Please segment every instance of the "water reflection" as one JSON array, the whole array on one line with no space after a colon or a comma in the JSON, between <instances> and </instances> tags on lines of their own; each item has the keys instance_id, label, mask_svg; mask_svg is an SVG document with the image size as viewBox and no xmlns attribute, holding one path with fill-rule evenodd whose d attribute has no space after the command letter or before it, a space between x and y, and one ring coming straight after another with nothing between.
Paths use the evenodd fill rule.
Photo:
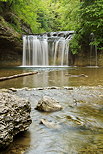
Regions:
<instances>
[{"instance_id":1,"label":"water reflection","mask_svg":"<svg viewBox=\"0 0 103 154\"><path fill-rule=\"evenodd\" d=\"M43 71L41 70L36 70L39 68L33 69L35 68L21 68L23 69L17 68L6 68L4 69L0 69L0 75L1 77L6 76L14 75L15 74L19 74L25 72L35 71L39 71L39 73L35 75L31 76L28 76L14 79L1 82L0 83L0 88L8 88L13 87L17 88L28 87L32 88L36 87L51 86L72 86L89 85L101 84L102 86L103 82L102 76L103 74L103 69L101 68L67 68L63 69L58 68L58 69L51 68L50 70L47 68L43 69ZM75 75L81 74L85 74L88 75L88 78L77 78L66 76L64 75L69 73Z\"/></svg>"},{"instance_id":2,"label":"water reflection","mask_svg":"<svg viewBox=\"0 0 103 154\"><path fill-rule=\"evenodd\" d=\"M38 74L33 76L23 77L23 85L21 86L28 87L40 87L57 86L61 86L59 87L66 86L79 86L83 85L92 86L103 85L103 77L102 79L103 73L103 69L97 68L76 68L74 69L59 70L51 71L47 71L39 72ZM87 76L89 77L78 76L82 74L83 74ZM65 75L68 74L70 75Z\"/></svg>"},{"instance_id":3,"label":"water reflection","mask_svg":"<svg viewBox=\"0 0 103 154\"><path fill-rule=\"evenodd\" d=\"M12 87L17 88L28 87L32 88L36 87L40 87L57 86L83 86L81 85L92 86L103 85L103 77L102 79L103 73L103 68L81 68L75 67L77 68L68 68L62 69L64 68L58 69L50 69L50 70L46 68L42 70L37 70L40 72L37 74L28 76L17 78L11 80L7 80L2 82L0 82L0 88L8 88ZM8 76L21 73L33 71L37 71L32 68L26 69L19 69L21 68L16 69L12 68L14 69L0 69L0 76ZM83 74L87 76L89 77L81 77L77 75ZM67 75L68 74L70 75Z\"/></svg>"},{"instance_id":4,"label":"water reflection","mask_svg":"<svg viewBox=\"0 0 103 154\"><path fill-rule=\"evenodd\" d=\"M45 73L40 73L37 75L29 77L31 78L28 77L24 77L23 80L23 86L26 87L24 86L29 87L38 87L39 84L42 88L42 86L47 87L48 85L48 83L49 79L47 78L49 78L48 73L49 72L43 72ZM28 78L29 78L29 79L28 80Z\"/></svg>"}]
</instances>

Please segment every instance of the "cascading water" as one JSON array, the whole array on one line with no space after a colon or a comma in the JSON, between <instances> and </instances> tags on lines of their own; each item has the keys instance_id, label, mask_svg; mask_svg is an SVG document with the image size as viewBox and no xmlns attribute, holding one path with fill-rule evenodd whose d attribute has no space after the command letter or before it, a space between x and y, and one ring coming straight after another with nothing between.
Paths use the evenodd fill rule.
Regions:
<instances>
[{"instance_id":1,"label":"cascading water","mask_svg":"<svg viewBox=\"0 0 103 154\"><path fill-rule=\"evenodd\" d=\"M39 35L24 35L23 38L23 60L22 65L25 66L46 66L50 65L59 66L57 65L64 66L64 65L68 66L68 62L69 48L69 41L70 41L72 37L73 31L68 31L70 32L63 32L58 34L58 33L53 34L49 33L50 36L49 36L46 34L41 36ZM60 34L65 34L64 36L60 36Z\"/></svg>"},{"instance_id":2,"label":"cascading water","mask_svg":"<svg viewBox=\"0 0 103 154\"><path fill-rule=\"evenodd\" d=\"M94 64L95 67L98 67L97 62L97 45L93 45L92 42L95 41L96 43L96 39L94 33L91 33L90 36L90 43L91 41L90 48L90 66L91 68ZM94 59L94 60L93 61L93 59Z\"/></svg>"}]
</instances>

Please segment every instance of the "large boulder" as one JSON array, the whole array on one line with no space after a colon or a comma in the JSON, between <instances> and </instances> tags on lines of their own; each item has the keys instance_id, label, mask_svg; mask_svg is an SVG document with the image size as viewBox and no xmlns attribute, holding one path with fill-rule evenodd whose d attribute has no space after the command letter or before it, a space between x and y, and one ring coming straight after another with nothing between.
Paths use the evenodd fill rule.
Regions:
<instances>
[{"instance_id":1,"label":"large boulder","mask_svg":"<svg viewBox=\"0 0 103 154\"><path fill-rule=\"evenodd\" d=\"M49 112L58 111L62 109L62 108L58 101L55 100L50 97L46 96L44 96L38 103L35 109L39 110L40 111L44 111Z\"/></svg>"},{"instance_id":2,"label":"large boulder","mask_svg":"<svg viewBox=\"0 0 103 154\"><path fill-rule=\"evenodd\" d=\"M0 148L3 148L10 144L13 140L13 137L20 132L24 131L28 129L30 124L31 124L31 120L30 115L31 107L29 102L18 97L14 95L8 93L2 92L0 92Z\"/></svg>"}]
</instances>

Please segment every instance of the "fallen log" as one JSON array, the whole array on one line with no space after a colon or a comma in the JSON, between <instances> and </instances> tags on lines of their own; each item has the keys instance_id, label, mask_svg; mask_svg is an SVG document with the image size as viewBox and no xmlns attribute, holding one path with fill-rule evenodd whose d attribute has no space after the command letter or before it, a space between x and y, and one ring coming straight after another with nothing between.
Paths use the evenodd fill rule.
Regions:
<instances>
[{"instance_id":1,"label":"fallen log","mask_svg":"<svg viewBox=\"0 0 103 154\"><path fill-rule=\"evenodd\" d=\"M37 74L39 72L27 72L29 73L25 73L14 75L6 77L1 77L0 80L1 81L7 80L20 77L31 75Z\"/></svg>"}]
</instances>

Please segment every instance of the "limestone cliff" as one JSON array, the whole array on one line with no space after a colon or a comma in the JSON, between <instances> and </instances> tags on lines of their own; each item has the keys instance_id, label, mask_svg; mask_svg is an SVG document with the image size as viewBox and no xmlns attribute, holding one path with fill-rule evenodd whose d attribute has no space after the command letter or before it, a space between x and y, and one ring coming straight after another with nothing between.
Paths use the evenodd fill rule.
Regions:
<instances>
[{"instance_id":1,"label":"limestone cliff","mask_svg":"<svg viewBox=\"0 0 103 154\"><path fill-rule=\"evenodd\" d=\"M4 18L2 17L0 17L0 64L4 64L2 65L6 64L6 60L7 61L11 63L11 61L14 62L16 62L21 59L22 51L21 53L22 49L22 43L21 34L20 34L14 30L10 24L6 22Z\"/></svg>"},{"instance_id":2,"label":"limestone cliff","mask_svg":"<svg viewBox=\"0 0 103 154\"><path fill-rule=\"evenodd\" d=\"M0 2L0 66L17 65L21 65L22 61L22 35L26 33L26 34L31 33L31 29L30 29L29 25L26 24L23 20L19 19L19 17L13 12L9 9L5 7L8 7L4 5L7 3Z\"/></svg>"}]
</instances>

